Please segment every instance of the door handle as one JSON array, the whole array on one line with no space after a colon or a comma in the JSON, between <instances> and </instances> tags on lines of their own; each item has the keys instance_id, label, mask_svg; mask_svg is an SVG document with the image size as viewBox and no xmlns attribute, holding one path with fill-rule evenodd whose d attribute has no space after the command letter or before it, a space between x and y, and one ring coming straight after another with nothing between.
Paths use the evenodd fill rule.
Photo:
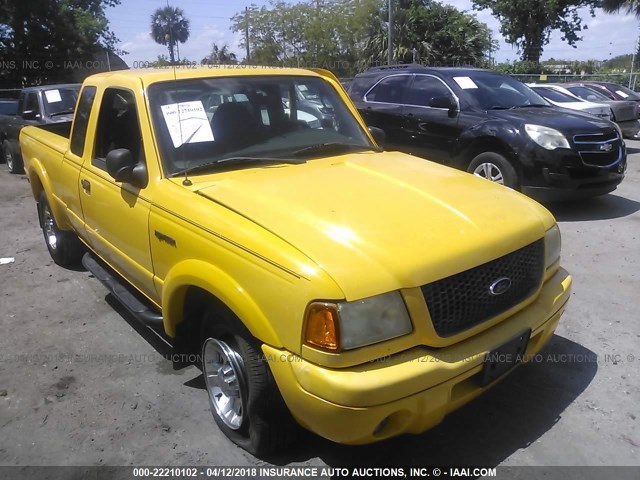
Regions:
<instances>
[{"instance_id":1,"label":"door handle","mask_svg":"<svg viewBox=\"0 0 640 480\"><path fill-rule=\"evenodd\" d=\"M89 181L85 179L82 179L81 182L82 188L88 193L89 193L91 189L91 185Z\"/></svg>"}]
</instances>

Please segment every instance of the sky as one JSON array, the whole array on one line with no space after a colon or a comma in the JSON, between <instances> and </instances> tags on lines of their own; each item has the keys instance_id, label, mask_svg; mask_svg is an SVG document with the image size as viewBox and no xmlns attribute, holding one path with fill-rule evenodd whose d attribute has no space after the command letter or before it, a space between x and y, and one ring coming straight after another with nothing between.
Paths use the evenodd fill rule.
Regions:
<instances>
[{"instance_id":1,"label":"sky","mask_svg":"<svg viewBox=\"0 0 640 480\"><path fill-rule=\"evenodd\" d=\"M583 40L577 44L579 48L573 48L560 40L561 33L553 32L550 43L544 48L542 61L550 58L570 60L606 60L619 55L632 53L638 39L640 24L634 15L618 14L612 15L596 9L596 17L592 19L585 8L582 17L588 29L581 33ZM180 57L199 62L209 53L214 42L220 46L225 43L242 59L245 55L239 46L240 36L230 31L232 16L252 4L260 6L269 4L266 0L182 0L170 4L182 8L191 23L190 39L184 44L180 44ZM144 66L144 62L155 61L160 54L168 55L167 47L155 43L150 36L150 17L155 10L166 5L168 0L121 0L121 4L106 10L111 29L121 41L117 47L130 53L122 57L130 67ZM519 56L516 49L505 42L499 32L499 23L489 11L473 12L471 0L452 0L441 2L452 5L460 10L475 13L478 19L487 24L500 44L499 50L494 55L497 62L518 60ZM298 0L288 0L294 3Z\"/></svg>"}]
</instances>

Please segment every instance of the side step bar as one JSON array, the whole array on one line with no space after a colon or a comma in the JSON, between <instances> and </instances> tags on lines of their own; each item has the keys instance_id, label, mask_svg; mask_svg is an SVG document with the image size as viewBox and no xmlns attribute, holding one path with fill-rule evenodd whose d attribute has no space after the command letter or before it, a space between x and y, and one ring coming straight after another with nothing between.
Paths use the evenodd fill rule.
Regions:
<instances>
[{"instance_id":1,"label":"side step bar","mask_svg":"<svg viewBox=\"0 0 640 480\"><path fill-rule=\"evenodd\" d=\"M86 252L82 258L82 265L99 280L122 305L135 317L144 324L153 329L158 331L163 332L163 319L162 315L150 306L146 304L136 295L131 287L105 264L90 252Z\"/></svg>"}]
</instances>

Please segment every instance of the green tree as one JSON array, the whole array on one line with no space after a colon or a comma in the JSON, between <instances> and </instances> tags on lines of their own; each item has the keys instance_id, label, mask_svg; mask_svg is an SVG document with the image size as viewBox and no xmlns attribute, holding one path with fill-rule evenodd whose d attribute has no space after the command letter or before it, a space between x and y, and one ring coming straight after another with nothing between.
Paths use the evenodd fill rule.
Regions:
<instances>
[{"instance_id":1,"label":"green tree","mask_svg":"<svg viewBox=\"0 0 640 480\"><path fill-rule=\"evenodd\" d=\"M626 11L626 13L632 13L636 16L640 18L640 0L602 0L602 7L605 12L612 13L616 13L620 11Z\"/></svg>"},{"instance_id":2,"label":"green tree","mask_svg":"<svg viewBox=\"0 0 640 480\"><path fill-rule=\"evenodd\" d=\"M210 54L202 59L201 64L203 65L207 64L212 65L230 65L237 64L238 62L236 54L234 52L230 51L229 47L226 43L220 48L216 43L212 43L212 50Z\"/></svg>"},{"instance_id":3,"label":"green tree","mask_svg":"<svg viewBox=\"0 0 640 480\"><path fill-rule=\"evenodd\" d=\"M177 7L172 7L167 5L166 7L158 8L151 17L151 36L156 43L167 46L169 53L171 64L175 64L176 58L176 49L179 43L185 43L189 37L190 33L190 22L185 16L183 10Z\"/></svg>"},{"instance_id":4,"label":"green tree","mask_svg":"<svg viewBox=\"0 0 640 480\"><path fill-rule=\"evenodd\" d=\"M396 63L410 63L414 61L425 64L436 65L463 65L486 66L489 54L496 46L491 37L491 32L487 25L478 21L476 17L459 11L455 7L430 0L398 0L393 13L394 22L393 37L393 58ZM369 40L364 48L364 63L362 67L387 63L388 41L388 9L386 1L370 24Z\"/></svg>"},{"instance_id":5,"label":"green tree","mask_svg":"<svg viewBox=\"0 0 640 480\"><path fill-rule=\"evenodd\" d=\"M507 41L519 49L522 61L532 61L538 63L542 54L544 46L548 44L552 30L560 30L563 35L562 40L573 46L581 39L579 32L588 28L582 22L578 9L582 7L589 7L591 16L595 16L594 9L600 5L601 0L473 0L474 9L478 10L491 9L494 15L501 23L500 31Z\"/></svg>"},{"instance_id":6,"label":"green tree","mask_svg":"<svg viewBox=\"0 0 640 480\"><path fill-rule=\"evenodd\" d=\"M110 29L105 13L105 9L119 4L121 0L49 0L45 2L37 0L0 0L0 57L6 65L0 70L0 85L13 88L35 84L67 81L73 73L71 68L65 67L65 62L80 62L91 59L98 50L106 48L117 53L124 53L114 48L118 40Z\"/></svg>"},{"instance_id":7,"label":"green tree","mask_svg":"<svg viewBox=\"0 0 640 480\"><path fill-rule=\"evenodd\" d=\"M278 0L260 8L253 5L246 11L239 12L232 19L232 30L242 35L241 47L246 48L244 35L248 26L249 35L250 59L244 59L244 63L327 68L340 75L350 75L356 72L358 60L368 32L367 27L370 18L379 8L381 0L308 0L293 4Z\"/></svg>"}]
</instances>

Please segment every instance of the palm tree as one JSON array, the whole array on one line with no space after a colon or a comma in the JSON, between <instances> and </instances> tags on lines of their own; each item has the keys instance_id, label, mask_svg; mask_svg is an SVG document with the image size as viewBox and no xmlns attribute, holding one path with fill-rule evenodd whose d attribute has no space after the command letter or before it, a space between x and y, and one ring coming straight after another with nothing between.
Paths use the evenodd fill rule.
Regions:
<instances>
[{"instance_id":1,"label":"palm tree","mask_svg":"<svg viewBox=\"0 0 640 480\"><path fill-rule=\"evenodd\" d=\"M178 43L185 43L189 37L190 22L185 16L183 10L177 7L166 6L162 8L157 9L151 17L151 36L155 42L168 47L171 64L175 64L175 49Z\"/></svg>"},{"instance_id":2,"label":"palm tree","mask_svg":"<svg viewBox=\"0 0 640 480\"><path fill-rule=\"evenodd\" d=\"M222 47L218 47L217 43L213 43L211 53L206 57L202 59L201 64L222 65L230 65L237 64L237 58L236 54L229 50L229 46L225 43Z\"/></svg>"},{"instance_id":3,"label":"palm tree","mask_svg":"<svg viewBox=\"0 0 640 480\"><path fill-rule=\"evenodd\" d=\"M636 17L640 18L640 0L602 0L602 6L603 10L609 13L615 13L624 10L628 13L633 13Z\"/></svg>"}]
</instances>

